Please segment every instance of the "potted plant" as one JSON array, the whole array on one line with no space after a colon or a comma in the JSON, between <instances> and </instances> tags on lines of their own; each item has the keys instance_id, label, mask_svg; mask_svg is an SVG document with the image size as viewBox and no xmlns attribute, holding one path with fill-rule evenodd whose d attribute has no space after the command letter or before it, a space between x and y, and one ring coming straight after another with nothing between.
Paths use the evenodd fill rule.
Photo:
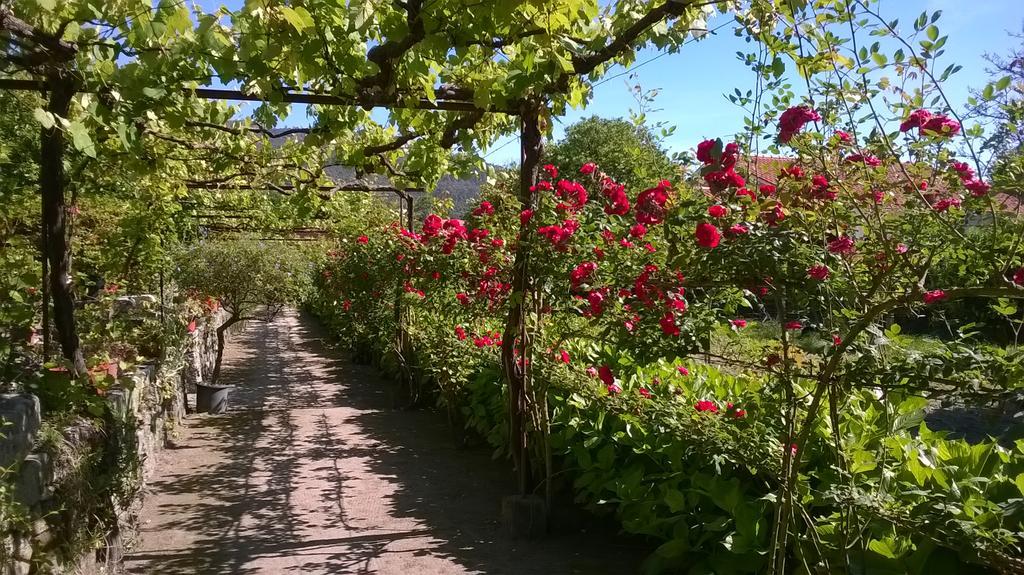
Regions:
<instances>
[{"instance_id":1,"label":"potted plant","mask_svg":"<svg viewBox=\"0 0 1024 575\"><path fill-rule=\"evenodd\" d=\"M222 385L220 379L226 332L235 324L246 321L271 321L287 306L298 301L309 283L309 260L302 251L286 242L268 242L246 237L208 240L185 249L177 258L177 279L181 288L217 299L228 318L216 327L217 347L213 370L209 380L197 383L196 411L221 414L226 408L230 386Z\"/></svg>"}]
</instances>

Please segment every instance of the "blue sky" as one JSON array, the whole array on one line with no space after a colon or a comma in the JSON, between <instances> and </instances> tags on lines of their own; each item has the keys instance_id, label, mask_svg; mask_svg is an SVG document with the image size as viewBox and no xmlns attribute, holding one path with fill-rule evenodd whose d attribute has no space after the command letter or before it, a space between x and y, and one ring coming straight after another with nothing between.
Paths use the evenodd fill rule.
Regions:
<instances>
[{"instance_id":1,"label":"blue sky","mask_svg":"<svg viewBox=\"0 0 1024 575\"><path fill-rule=\"evenodd\" d=\"M750 45L732 34L732 26L726 26L716 36L684 46L680 53L667 55L634 70L636 80L645 90L655 88L662 90L654 105L662 111L648 116L649 121L663 121L676 126L676 133L664 143L672 152L693 149L704 138L728 137L742 130L742 111L723 96L737 87L744 91L752 88L753 75L736 57L736 51L750 51ZM899 18L901 26L912 30L912 21L923 11L944 10L937 25L949 38L938 69L955 62L964 68L943 86L952 104L962 106L968 98L968 88L981 88L988 80L983 53L1006 54L1017 40L1010 37L1008 32L1020 32L1024 17L1024 0L880 0L880 12L888 20ZM627 117L635 102L626 85L628 75L605 82L596 87L590 104L583 110L572 110L561 118L554 135L557 140L565 126L592 114L604 117ZM500 164L518 161L518 146L513 143L492 153L486 160ZM648 49L637 58L638 64L659 54ZM709 22L712 28L722 20ZM608 76L623 71L616 68ZM492 150L503 144L503 139Z\"/></svg>"},{"instance_id":2,"label":"blue sky","mask_svg":"<svg viewBox=\"0 0 1024 575\"><path fill-rule=\"evenodd\" d=\"M570 111L556 122L554 138L560 137L565 127L582 118L592 115L612 118L627 116L636 103L627 86L627 81L641 85L645 90L659 89L660 93L653 107L661 110L647 116L650 122L665 122L676 127L676 133L664 143L671 152L692 149L701 139L719 137L727 138L741 130L743 113L723 96L737 87L743 91L751 88L754 77L736 57L736 51L749 51L751 45L733 35L731 26L724 26L718 35L688 44L678 53L663 56L646 64L642 64L660 53L649 49L640 53L632 70L635 76L626 75L605 81L596 87L590 103L586 108ZM939 62L939 70L952 63L960 64L964 67L943 86L953 106L962 106L967 100L969 88L981 88L987 81L985 53L1007 54L1017 40L1010 37L1008 32L1020 32L1024 17L1024 0L880 0L880 12L888 20L899 18L901 28L912 30L911 23L923 11L943 10L943 15L938 24L943 34L950 36ZM518 161L518 146L506 138L492 145L487 156L489 162L503 164ZM296 109L283 125L302 126L308 123L304 110ZM233 8L241 4L241 0L200 0L201 5L210 10L223 3ZM613 68L606 77L624 72L623 68ZM712 28L725 21L720 18L709 23Z\"/></svg>"}]
</instances>

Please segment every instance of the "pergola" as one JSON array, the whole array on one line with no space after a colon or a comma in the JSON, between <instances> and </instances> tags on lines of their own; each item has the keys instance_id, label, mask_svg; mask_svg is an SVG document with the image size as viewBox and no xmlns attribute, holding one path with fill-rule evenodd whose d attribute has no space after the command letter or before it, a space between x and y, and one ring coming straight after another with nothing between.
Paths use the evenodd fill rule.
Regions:
<instances>
[{"instance_id":1,"label":"pergola","mask_svg":"<svg viewBox=\"0 0 1024 575\"><path fill-rule=\"evenodd\" d=\"M357 89L349 93L280 88L273 93L206 87L183 87L175 88L188 97L216 100L287 103L461 113L447 124L440 136L440 146L451 149L460 133L474 128L488 113L517 116L520 148L519 197L522 209L533 209L536 200L530 190L536 182L544 150L545 119L551 114L552 96L568 94L576 84L592 81L607 69L606 65L634 52L656 26L702 9L705 3L694 0L665 0L624 16L614 36L594 40L600 45L582 48L567 57L559 72L541 84L502 104L480 103L472 86L439 85L431 95L399 91L394 82L395 70L414 47L428 36L424 16L430 7L421 0L395 3L406 16L406 34L382 40L367 51L366 61L376 66L377 72L356 80ZM58 126L42 129L40 158L44 261L49 268L48 298L52 298L55 324L64 356L81 372L85 368L75 330L74 299L69 278L69 245L66 237L63 158L66 136ZM16 17L9 9L0 7L0 35L11 46L7 60L20 59L30 77L0 78L0 89L37 91L47 96L47 112L67 118L74 93L102 90L73 67L80 47L56 34L37 28ZM530 430L527 420L533 398L528 371L516 361L517 352L525 352L530 336L526 320L531 290L531 228L523 223L520 233L521 249L516 251L511 281L513 294L502 337L501 366L508 384L511 445L521 493L526 493L530 473L528 451ZM493 31L488 37L461 42L465 46L477 46L492 50L497 63L504 50L543 34L544 29L532 24L519 31ZM395 194L404 206L404 225L412 229L412 189L349 190L323 185L316 192L329 194L339 191L377 191ZM424 133L411 132L400 135L391 142L365 147L364 154L371 155L397 151ZM219 189L265 189L288 193L288 187L232 184ZM683 39L690 28L682 28L674 34ZM231 127L205 125L201 127L232 131Z\"/></svg>"}]
</instances>

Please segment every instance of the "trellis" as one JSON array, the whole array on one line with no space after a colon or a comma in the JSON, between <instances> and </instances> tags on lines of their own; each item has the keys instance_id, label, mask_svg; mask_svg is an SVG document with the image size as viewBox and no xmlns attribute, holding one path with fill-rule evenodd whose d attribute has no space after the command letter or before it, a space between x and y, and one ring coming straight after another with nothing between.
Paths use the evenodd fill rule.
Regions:
<instances>
[{"instance_id":1,"label":"trellis","mask_svg":"<svg viewBox=\"0 0 1024 575\"><path fill-rule=\"evenodd\" d=\"M367 62L375 64L380 72L359 80L360 92L349 96L281 88L276 94L252 93L229 89L181 88L182 93L205 99L288 103L468 112L448 125L441 142L452 146L458 129L473 127L487 113L500 113L519 117L520 147L519 199L522 209L533 209L535 200L530 191L537 179L544 147L542 119L550 113L550 94L569 92L572 79L592 76L601 66L633 50L642 35L669 18L681 16L687 9L704 5L696 0L668 0L642 14L601 46L585 53L575 54L553 79L520 95L504 106L477 105L473 89L455 86L436 86L432 99L420 94L398 94L392 80L396 62L427 35L422 17L423 2L412 0L398 4L406 13L409 30L403 38L382 40L367 53ZM55 125L41 130L40 185L43 206L44 260L49 267L51 292L44 296L53 299L55 323L65 357L72 361L78 374L85 370L75 331L73 296L69 281L69 247L66 236L63 163L64 133ZM520 230L520 248L516 251L512 279L513 293L502 339L501 364L509 389L510 448L517 471L519 493L527 494L530 475L528 450L530 431L526 420L532 401L528 370L515 359L527 355L530 334L526 324L528 299L533 289L530 276L532 230L524 221ZM41 56L44 66L39 66L36 79L0 79L0 89L41 91L48 96L47 111L59 117L67 117L74 93L89 90L70 66L79 48L58 36L39 30L15 17L8 9L0 8L0 32L6 32L18 46L32 45L37 49L30 54ZM508 38L494 37L467 43L498 49L537 34L539 30L529 30ZM372 147L372 152L396 151L419 135L406 134L387 144ZM412 228L412 197L405 197L408 228Z\"/></svg>"}]
</instances>

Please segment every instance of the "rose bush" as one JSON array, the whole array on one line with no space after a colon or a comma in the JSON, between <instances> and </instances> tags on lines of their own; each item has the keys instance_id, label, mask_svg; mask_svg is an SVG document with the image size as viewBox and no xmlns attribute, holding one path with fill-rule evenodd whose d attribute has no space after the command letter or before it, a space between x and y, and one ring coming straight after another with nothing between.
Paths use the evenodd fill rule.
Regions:
<instances>
[{"instance_id":1,"label":"rose bush","mask_svg":"<svg viewBox=\"0 0 1024 575\"><path fill-rule=\"evenodd\" d=\"M973 334L965 331L930 353L893 353L898 332L884 314L903 310L928 314L963 297L1020 297L1011 271L1020 267L1019 255L986 269L991 247L1022 233L1020 220L962 229L964 213L985 211L989 198L962 193L973 179L947 173L942 152L931 166L887 161L847 161L856 145L854 139L793 133L794 156L774 186L748 187L732 156L738 147L709 140L698 149L709 190L692 190L661 181L635 195L588 163L570 180L568 167L547 167L534 189L537 205L527 216L500 186L485 196L465 220L428 215L418 233L392 226L341 244L321 274L318 308L353 344L394 350L396 297L401 298L408 348L425 379L437 384L442 402L501 451L508 445L499 363L502 320L511 297L511 263L514 250L532 249L531 308L537 323L525 362L549 401L552 449L563 456L581 502L614 508L628 531L664 538L652 566L694 565L721 572L749 572L763 568L775 543L772 526L783 511L795 538L785 548L811 565L841 566L855 531L864 539L861 562L873 568L922 570L938 561L954 560L992 567L1019 552L1022 515L1011 502L1024 494L1024 448L947 439L921 425L925 402L915 396L940 384L964 393L1014 393L1024 379L1018 350L972 344ZM773 318L785 326L753 362L711 353L705 343L715 330L746 328L743 316ZM903 169L933 181L932 187L910 186L890 174ZM959 205L936 211L935 197L964 197ZM536 231L528 246L517 239L527 225ZM948 262L969 260L978 264L953 271ZM799 478L786 491L788 468Z\"/></svg>"}]
</instances>

